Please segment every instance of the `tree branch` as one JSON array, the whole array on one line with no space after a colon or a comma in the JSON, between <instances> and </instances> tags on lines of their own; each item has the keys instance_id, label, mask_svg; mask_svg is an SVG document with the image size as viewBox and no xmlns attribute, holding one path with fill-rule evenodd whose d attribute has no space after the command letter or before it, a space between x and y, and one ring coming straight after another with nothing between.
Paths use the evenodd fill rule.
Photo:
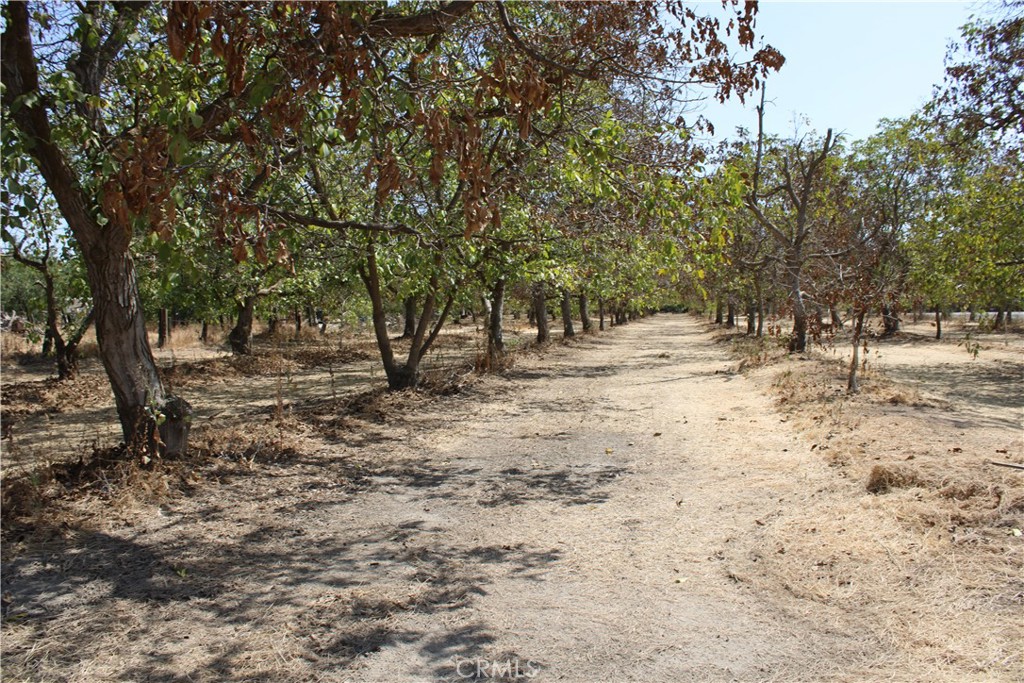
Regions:
<instances>
[{"instance_id":1,"label":"tree branch","mask_svg":"<svg viewBox=\"0 0 1024 683\"><path fill-rule=\"evenodd\" d=\"M366 223L355 221L348 221L330 220L298 213L272 206L268 204L256 205L260 210L292 223L303 225L309 225L342 231L353 229L369 232L398 233L419 236L417 231L407 226L399 224L389 225L378 223Z\"/></svg>"}]
</instances>

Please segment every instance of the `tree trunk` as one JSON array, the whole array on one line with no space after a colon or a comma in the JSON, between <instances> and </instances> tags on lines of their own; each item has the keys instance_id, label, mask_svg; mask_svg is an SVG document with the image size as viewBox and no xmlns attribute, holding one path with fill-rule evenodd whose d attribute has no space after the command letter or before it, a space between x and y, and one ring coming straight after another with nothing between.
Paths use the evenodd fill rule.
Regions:
<instances>
[{"instance_id":1,"label":"tree trunk","mask_svg":"<svg viewBox=\"0 0 1024 683\"><path fill-rule=\"evenodd\" d=\"M807 325L807 315L801 289L801 272L799 256L790 259L787 264L789 273L790 285L790 297L793 309L794 326L789 345L789 353L803 353L806 349Z\"/></svg>"},{"instance_id":2,"label":"tree trunk","mask_svg":"<svg viewBox=\"0 0 1024 683\"><path fill-rule=\"evenodd\" d=\"M858 373L860 362L860 343L862 336L866 310L862 309L856 312L853 328L852 337L852 356L849 369L847 390L849 394L854 394L858 393L860 389Z\"/></svg>"},{"instance_id":3,"label":"tree trunk","mask_svg":"<svg viewBox=\"0 0 1024 683\"><path fill-rule=\"evenodd\" d=\"M572 317L572 302L570 292L566 289L562 289L561 304L560 303L563 326L563 338L570 338L575 336L575 332Z\"/></svg>"},{"instance_id":4,"label":"tree trunk","mask_svg":"<svg viewBox=\"0 0 1024 683\"><path fill-rule=\"evenodd\" d=\"M200 341L205 345L208 341L208 321L204 319L202 322L201 332L200 337Z\"/></svg>"},{"instance_id":5,"label":"tree trunk","mask_svg":"<svg viewBox=\"0 0 1024 683\"><path fill-rule=\"evenodd\" d=\"M273 315L268 318L268 327L267 331L269 336L273 337L277 333L279 326L279 318L275 315Z\"/></svg>"},{"instance_id":6,"label":"tree trunk","mask_svg":"<svg viewBox=\"0 0 1024 683\"><path fill-rule=\"evenodd\" d=\"M757 328L755 334L757 338L762 338L764 333L765 305L763 294L759 280L755 280L755 291L757 307Z\"/></svg>"},{"instance_id":7,"label":"tree trunk","mask_svg":"<svg viewBox=\"0 0 1024 683\"><path fill-rule=\"evenodd\" d=\"M91 308L76 330L69 339L65 341L59 332L55 335L57 372L59 380L70 380L76 377L78 370L78 347L83 337L95 320L95 309Z\"/></svg>"},{"instance_id":8,"label":"tree trunk","mask_svg":"<svg viewBox=\"0 0 1024 683\"><path fill-rule=\"evenodd\" d=\"M252 351L252 330L256 295L248 295L237 306L237 317L236 324L229 334L228 339L232 352L236 355L250 355Z\"/></svg>"},{"instance_id":9,"label":"tree trunk","mask_svg":"<svg viewBox=\"0 0 1024 683\"><path fill-rule=\"evenodd\" d=\"M589 303L588 298L585 292L581 292L578 296L578 304L581 320L582 329L584 333L588 333L592 331L593 326L589 311Z\"/></svg>"},{"instance_id":10,"label":"tree trunk","mask_svg":"<svg viewBox=\"0 0 1024 683\"><path fill-rule=\"evenodd\" d=\"M192 411L191 406L183 400L165 393L149 345L134 266L126 242L122 250L108 243L106 248L82 250L94 299L96 333L101 357L112 387L126 445L131 452L160 453L171 457L186 453ZM131 233L124 227L120 227L126 235Z\"/></svg>"},{"instance_id":11,"label":"tree trunk","mask_svg":"<svg viewBox=\"0 0 1024 683\"><path fill-rule=\"evenodd\" d=\"M844 325L841 317L836 310L835 306L830 306L830 314L832 326L834 331L838 331L840 332L844 330Z\"/></svg>"},{"instance_id":12,"label":"tree trunk","mask_svg":"<svg viewBox=\"0 0 1024 683\"><path fill-rule=\"evenodd\" d=\"M365 285L372 304L374 331L388 383L389 390L396 391L413 388L417 385L419 365L436 338L450 310L454 300L454 294L450 296L435 325L427 336L427 330L434 318L437 286L437 278L431 278L430 289L424 300L423 307L412 341L408 357L404 365L399 365L396 361L388 332L386 315L375 248L372 244L367 247L365 266L360 265L359 274Z\"/></svg>"},{"instance_id":13,"label":"tree trunk","mask_svg":"<svg viewBox=\"0 0 1024 683\"><path fill-rule=\"evenodd\" d=\"M417 312L416 299L413 295L404 299L404 326L403 333L400 338L403 339L412 339L415 334L416 328L416 322Z\"/></svg>"},{"instance_id":14,"label":"tree trunk","mask_svg":"<svg viewBox=\"0 0 1024 683\"><path fill-rule=\"evenodd\" d=\"M168 315L168 311L166 307L160 307L158 314L158 337L157 344L158 348L164 348L170 339L170 331Z\"/></svg>"},{"instance_id":15,"label":"tree trunk","mask_svg":"<svg viewBox=\"0 0 1024 683\"><path fill-rule=\"evenodd\" d=\"M941 340L942 336L942 319L940 307L937 306L935 310L936 336L935 335L936 340Z\"/></svg>"},{"instance_id":16,"label":"tree trunk","mask_svg":"<svg viewBox=\"0 0 1024 683\"><path fill-rule=\"evenodd\" d=\"M603 298L598 298L599 316L599 331L605 331L605 307Z\"/></svg>"},{"instance_id":17,"label":"tree trunk","mask_svg":"<svg viewBox=\"0 0 1024 683\"><path fill-rule=\"evenodd\" d=\"M730 297L727 305L726 328L730 329L736 327L736 309L735 304Z\"/></svg>"},{"instance_id":18,"label":"tree trunk","mask_svg":"<svg viewBox=\"0 0 1024 683\"><path fill-rule=\"evenodd\" d=\"M299 341L303 322L302 315L300 310L297 306L293 311L294 324L295 330L295 339Z\"/></svg>"},{"instance_id":19,"label":"tree trunk","mask_svg":"<svg viewBox=\"0 0 1024 683\"><path fill-rule=\"evenodd\" d=\"M753 300L749 300L746 305L745 309L746 323L746 335L752 335L755 333L756 319L756 302Z\"/></svg>"},{"instance_id":20,"label":"tree trunk","mask_svg":"<svg viewBox=\"0 0 1024 683\"><path fill-rule=\"evenodd\" d=\"M537 328L537 343L540 344L548 342L550 337L545 289L544 283L535 283L533 290L533 307Z\"/></svg>"},{"instance_id":21,"label":"tree trunk","mask_svg":"<svg viewBox=\"0 0 1024 683\"><path fill-rule=\"evenodd\" d=\"M503 314L505 283L504 278L499 278L493 287L489 304L490 308L488 324L488 334L487 367L492 370L501 367L504 357L503 328Z\"/></svg>"},{"instance_id":22,"label":"tree trunk","mask_svg":"<svg viewBox=\"0 0 1024 683\"><path fill-rule=\"evenodd\" d=\"M715 324L719 325L723 324L723 303L721 299L717 299L715 306Z\"/></svg>"},{"instance_id":23,"label":"tree trunk","mask_svg":"<svg viewBox=\"0 0 1024 683\"><path fill-rule=\"evenodd\" d=\"M898 333L900 329L900 321L898 308L894 305L887 304L882 306L883 330L882 337L887 338L892 337Z\"/></svg>"},{"instance_id":24,"label":"tree trunk","mask_svg":"<svg viewBox=\"0 0 1024 683\"><path fill-rule=\"evenodd\" d=\"M54 353L53 349L54 345L54 338L53 332L49 325L45 328L41 354L45 358L50 357Z\"/></svg>"}]
</instances>

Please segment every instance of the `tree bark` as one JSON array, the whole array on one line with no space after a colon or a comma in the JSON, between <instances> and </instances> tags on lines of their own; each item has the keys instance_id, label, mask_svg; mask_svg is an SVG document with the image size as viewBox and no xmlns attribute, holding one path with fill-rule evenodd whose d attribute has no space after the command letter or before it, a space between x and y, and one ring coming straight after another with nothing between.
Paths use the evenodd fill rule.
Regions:
<instances>
[{"instance_id":1,"label":"tree bark","mask_svg":"<svg viewBox=\"0 0 1024 683\"><path fill-rule=\"evenodd\" d=\"M572 318L572 301L570 293L567 289L563 289L560 304L563 326L563 338L570 338L575 336L575 331Z\"/></svg>"},{"instance_id":2,"label":"tree bark","mask_svg":"<svg viewBox=\"0 0 1024 683\"><path fill-rule=\"evenodd\" d=\"M545 287L543 283L535 283L533 290L533 307L537 328L537 344L547 343L550 339Z\"/></svg>"},{"instance_id":3,"label":"tree bark","mask_svg":"<svg viewBox=\"0 0 1024 683\"><path fill-rule=\"evenodd\" d=\"M415 334L416 328L417 306L416 298L413 295L405 298L403 303L404 307L404 329L400 339L412 339Z\"/></svg>"},{"instance_id":4,"label":"tree bark","mask_svg":"<svg viewBox=\"0 0 1024 683\"><path fill-rule=\"evenodd\" d=\"M578 296L578 304L580 313L582 329L584 333L592 332L593 326L589 311L589 301L586 292L581 292Z\"/></svg>"},{"instance_id":5,"label":"tree bark","mask_svg":"<svg viewBox=\"0 0 1024 683\"><path fill-rule=\"evenodd\" d=\"M852 356L849 370L847 391L851 394L859 393L860 387L858 374L860 362L860 346L863 330L866 310L861 309L856 312L853 328L852 339Z\"/></svg>"},{"instance_id":6,"label":"tree bark","mask_svg":"<svg viewBox=\"0 0 1024 683\"><path fill-rule=\"evenodd\" d=\"M882 306L883 330L882 337L887 338L892 337L898 333L900 329L899 309L894 305L886 304Z\"/></svg>"},{"instance_id":7,"label":"tree bark","mask_svg":"<svg viewBox=\"0 0 1024 683\"><path fill-rule=\"evenodd\" d=\"M237 315L236 324L229 334L228 339L232 352L236 355L250 355L252 351L252 329L256 299L256 295L248 295L237 306Z\"/></svg>"},{"instance_id":8,"label":"tree bark","mask_svg":"<svg viewBox=\"0 0 1024 683\"><path fill-rule=\"evenodd\" d=\"M487 356L488 368L492 370L501 367L504 357L503 326L503 315L505 284L504 278L498 278L492 290L490 300L490 309L488 323L488 343Z\"/></svg>"},{"instance_id":9,"label":"tree bark","mask_svg":"<svg viewBox=\"0 0 1024 683\"><path fill-rule=\"evenodd\" d=\"M170 329L168 315L168 311L166 307L160 307L158 314L158 339L157 344L158 348L164 348L170 339Z\"/></svg>"},{"instance_id":10,"label":"tree bark","mask_svg":"<svg viewBox=\"0 0 1024 683\"><path fill-rule=\"evenodd\" d=\"M598 298L599 318L599 331L605 331L605 307L603 298Z\"/></svg>"},{"instance_id":11,"label":"tree bark","mask_svg":"<svg viewBox=\"0 0 1024 683\"><path fill-rule=\"evenodd\" d=\"M935 311L936 335L936 340L941 340L942 336L942 326L941 311L939 306L936 306Z\"/></svg>"},{"instance_id":12,"label":"tree bark","mask_svg":"<svg viewBox=\"0 0 1024 683\"><path fill-rule=\"evenodd\" d=\"M727 304L726 328L730 329L736 327L735 317L736 319L736 308L734 302L730 299Z\"/></svg>"},{"instance_id":13,"label":"tree bark","mask_svg":"<svg viewBox=\"0 0 1024 683\"><path fill-rule=\"evenodd\" d=\"M801 271L802 261L799 255L794 255L787 261L787 268L789 276L790 296L793 309L794 326L789 345L789 353L803 353L806 349L807 325L807 314L801 289Z\"/></svg>"},{"instance_id":14,"label":"tree bark","mask_svg":"<svg viewBox=\"0 0 1024 683\"><path fill-rule=\"evenodd\" d=\"M723 303L721 299L717 299L715 305L715 318L714 322L719 325L723 324L724 319L723 314Z\"/></svg>"}]
</instances>

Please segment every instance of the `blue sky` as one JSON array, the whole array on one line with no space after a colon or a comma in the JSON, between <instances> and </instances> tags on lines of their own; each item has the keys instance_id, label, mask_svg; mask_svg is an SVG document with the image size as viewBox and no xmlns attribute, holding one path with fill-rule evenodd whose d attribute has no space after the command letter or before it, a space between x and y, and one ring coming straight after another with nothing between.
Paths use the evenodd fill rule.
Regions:
<instances>
[{"instance_id":1,"label":"blue sky","mask_svg":"<svg viewBox=\"0 0 1024 683\"><path fill-rule=\"evenodd\" d=\"M823 133L829 127L846 134L849 141L871 136L880 118L904 118L929 99L933 85L942 81L947 44L959 36L959 28L973 14L985 11L983 2L761 2L756 32L785 55L786 63L780 72L771 75L767 81L766 132L788 135L794 132L794 116L808 116L811 128ZM701 111L716 126L716 140L732 135L737 124L756 132L755 102L748 101L745 109L736 101L723 106L711 101ZM809 126L801 122L800 130L806 132Z\"/></svg>"}]
</instances>

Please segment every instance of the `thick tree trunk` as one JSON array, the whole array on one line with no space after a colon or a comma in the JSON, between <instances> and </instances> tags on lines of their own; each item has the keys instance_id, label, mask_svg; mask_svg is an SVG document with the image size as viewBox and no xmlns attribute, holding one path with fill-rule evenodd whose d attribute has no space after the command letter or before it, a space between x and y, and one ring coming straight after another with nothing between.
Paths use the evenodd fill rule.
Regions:
<instances>
[{"instance_id":1,"label":"thick tree trunk","mask_svg":"<svg viewBox=\"0 0 1024 683\"><path fill-rule=\"evenodd\" d=\"M746 305L745 311L746 321L746 334L751 335L755 334L757 309L755 300L749 300Z\"/></svg>"},{"instance_id":2,"label":"thick tree trunk","mask_svg":"<svg viewBox=\"0 0 1024 683\"><path fill-rule=\"evenodd\" d=\"M208 334L209 330L208 327L208 321L204 319L202 322L200 337L200 341L204 344L208 343Z\"/></svg>"},{"instance_id":3,"label":"thick tree trunk","mask_svg":"<svg viewBox=\"0 0 1024 683\"><path fill-rule=\"evenodd\" d=\"M730 329L736 327L736 308L734 302L730 299L727 304L726 327Z\"/></svg>"},{"instance_id":4,"label":"thick tree trunk","mask_svg":"<svg viewBox=\"0 0 1024 683\"><path fill-rule=\"evenodd\" d=\"M190 404L181 399L165 394L148 341L134 265L125 243L123 249L114 249L108 242L107 249L82 249L94 298L96 332L102 360L113 390L126 445L133 452L161 453L172 457L186 452L192 412Z\"/></svg>"},{"instance_id":5,"label":"thick tree trunk","mask_svg":"<svg viewBox=\"0 0 1024 683\"><path fill-rule=\"evenodd\" d=\"M504 278L499 278L492 289L489 305L487 363L490 370L501 368L504 357L503 326L503 314L505 283Z\"/></svg>"},{"instance_id":6,"label":"thick tree trunk","mask_svg":"<svg viewBox=\"0 0 1024 683\"><path fill-rule=\"evenodd\" d=\"M256 295L248 295L237 306L237 315L236 324L229 334L228 339L232 352L236 355L250 355L252 351L252 329L256 299Z\"/></svg>"},{"instance_id":7,"label":"thick tree trunk","mask_svg":"<svg viewBox=\"0 0 1024 683\"><path fill-rule=\"evenodd\" d=\"M723 324L724 318L723 316L724 312L724 307L723 303L721 299L717 299L715 305L715 318L714 322L719 325Z\"/></svg>"},{"instance_id":8,"label":"thick tree trunk","mask_svg":"<svg viewBox=\"0 0 1024 683\"><path fill-rule=\"evenodd\" d=\"M300 309L297 307L293 309L293 315L295 331L295 339L299 341L300 337L303 323L302 315Z\"/></svg>"},{"instance_id":9,"label":"thick tree trunk","mask_svg":"<svg viewBox=\"0 0 1024 683\"><path fill-rule=\"evenodd\" d=\"M563 289L561 295L561 300L560 304L563 327L563 338L570 338L575 336L575 332L572 317L572 301L570 293L567 289Z\"/></svg>"},{"instance_id":10,"label":"thick tree trunk","mask_svg":"<svg viewBox=\"0 0 1024 683\"><path fill-rule=\"evenodd\" d=\"M578 304L580 313L582 329L584 333L588 333L592 331L593 325L589 312L589 302L586 293L580 293L578 296Z\"/></svg>"},{"instance_id":11,"label":"thick tree trunk","mask_svg":"<svg viewBox=\"0 0 1024 683\"><path fill-rule=\"evenodd\" d=\"M537 343L541 344L549 341L550 337L545 287L543 283L536 283L533 288L533 307L537 328Z\"/></svg>"},{"instance_id":12,"label":"thick tree trunk","mask_svg":"<svg viewBox=\"0 0 1024 683\"><path fill-rule=\"evenodd\" d=\"M941 340L942 336L942 319L940 307L937 306L935 310L936 340Z\"/></svg>"},{"instance_id":13,"label":"thick tree trunk","mask_svg":"<svg viewBox=\"0 0 1024 683\"><path fill-rule=\"evenodd\" d=\"M603 298L598 298L599 316L599 331L605 331L605 307Z\"/></svg>"},{"instance_id":14,"label":"thick tree trunk","mask_svg":"<svg viewBox=\"0 0 1024 683\"><path fill-rule=\"evenodd\" d=\"M416 298L411 296L405 298L403 303L404 307L404 326L403 333L400 338L403 339L411 339L415 335L417 311Z\"/></svg>"},{"instance_id":15,"label":"thick tree trunk","mask_svg":"<svg viewBox=\"0 0 1024 683\"><path fill-rule=\"evenodd\" d=\"M158 314L158 337L157 344L158 348L164 348L170 339L170 329L168 315L168 311L166 307L160 307Z\"/></svg>"}]
</instances>

